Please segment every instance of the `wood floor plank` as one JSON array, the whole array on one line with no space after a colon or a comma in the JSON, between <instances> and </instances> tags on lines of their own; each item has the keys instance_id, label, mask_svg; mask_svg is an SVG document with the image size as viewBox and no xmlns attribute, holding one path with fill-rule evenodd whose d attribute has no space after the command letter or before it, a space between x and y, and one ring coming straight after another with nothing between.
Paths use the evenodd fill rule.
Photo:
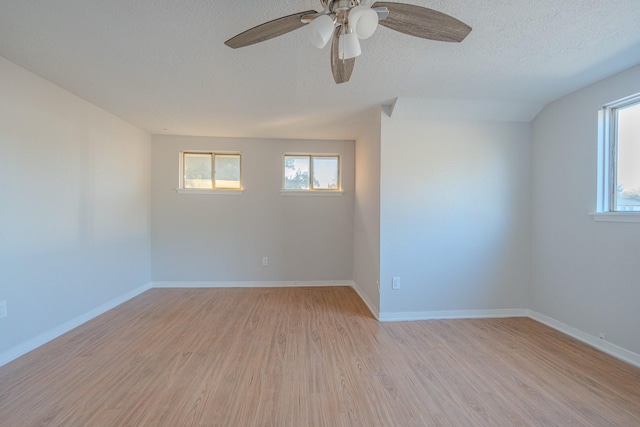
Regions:
<instances>
[{"instance_id":1,"label":"wood floor plank","mask_svg":"<svg viewBox=\"0 0 640 427\"><path fill-rule=\"evenodd\" d=\"M138 426L295 427L530 426L640 426L640 371L528 318L451 320L387 323L377 323L351 288L275 288L271 289L153 289L28 354L0 368L0 426Z\"/></svg>"}]
</instances>

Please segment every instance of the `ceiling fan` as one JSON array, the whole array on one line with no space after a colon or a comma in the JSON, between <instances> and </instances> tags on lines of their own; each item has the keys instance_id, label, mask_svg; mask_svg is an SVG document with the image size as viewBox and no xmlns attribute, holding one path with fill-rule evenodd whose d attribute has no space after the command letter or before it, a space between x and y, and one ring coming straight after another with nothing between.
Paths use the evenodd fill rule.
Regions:
<instances>
[{"instance_id":1,"label":"ceiling fan","mask_svg":"<svg viewBox=\"0 0 640 427\"><path fill-rule=\"evenodd\" d=\"M417 37L439 41L460 42L470 33L471 27L449 15L424 7L408 4L392 2L376 2L370 7L361 4L362 0L320 0L324 9L320 12L310 10L282 17L257 26L245 31L226 41L226 45L235 49L259 43L285 34L307 25L310 41L319 48L323 48L331 39L331 63L334 80L339 84L349 81L355 65L355 58L361 54L359 39L365 39L372 36L379 24L394 30Z\"/></svg>"}]
</instances>

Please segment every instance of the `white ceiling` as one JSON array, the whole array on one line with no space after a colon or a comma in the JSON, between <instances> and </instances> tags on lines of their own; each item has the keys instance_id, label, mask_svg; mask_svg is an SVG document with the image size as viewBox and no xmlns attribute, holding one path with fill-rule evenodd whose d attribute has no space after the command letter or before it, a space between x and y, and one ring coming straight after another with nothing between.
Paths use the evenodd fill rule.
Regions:
<instances>
[{"instance_id":1,"label":"white ceiling","mask_svg":"<svg viewBox=\"0 0 640 427\"><path fill-rule=\"evenodd\" d=\"M437 42L415 38L380 27L371 39L365 40L350 82L337 86L331 77L329 47L321 51L310 45L302 29L266 42L233 51L222 42L253 26L292 13L321 8L319 0L0 0L0 55L5 58L128 121L152 133L194 135L323 138L354 138L358 131L357 123L373 107L390 104L398 97L417 99L462 99L541 106L576 89L640 63L640 0L402 0L450 14L474 28L462 44Z\"/></svg>"}]
</instances>

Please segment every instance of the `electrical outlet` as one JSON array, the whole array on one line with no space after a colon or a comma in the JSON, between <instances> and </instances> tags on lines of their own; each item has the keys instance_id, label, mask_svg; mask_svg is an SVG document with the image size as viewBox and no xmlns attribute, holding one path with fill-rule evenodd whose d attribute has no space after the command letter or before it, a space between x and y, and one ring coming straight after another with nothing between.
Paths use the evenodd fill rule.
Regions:
<instances>
[{"instance_id":1,"label":"electrical outlet","mask_svg":"<svg viewBox=\"0 0 640 427\"><path fill-rule=\"evenodd\" d=\"M6 300L2 300L4 301L0 301L0 318L8 317L7 316L7 305Z\"/></svg>"},{"instance_id":2,"label":"electrical outlet","mask_svg":"<svg viewBox=\"0 0 640 427\"><path fill-rule=\"evenodd\" d=\"M268 266L268 257L263 257L262 260L262 265L264 266Z\"/></svg>"},{"instance_id":3,"label":"electrical outlet","mask_svg":"<svg viewBox=\"0 0 640 427\"><path fill-rule=\"evenodd\" d=\"M393 277L392 282L392 289L395 290L400 290L401 286L401 281L400 277Z\"/></svg>"},{"instance_id":4,"label":"electrical outlet","mask_svg":"<svg viewBox=\"0 0 640 427\"><path fill-rule=\"evenodd\" d=\"M599 337L601 340L605 340L606 336L605 338L605 333L603 332L599 332Z\"/></svg>"}]
</instances>

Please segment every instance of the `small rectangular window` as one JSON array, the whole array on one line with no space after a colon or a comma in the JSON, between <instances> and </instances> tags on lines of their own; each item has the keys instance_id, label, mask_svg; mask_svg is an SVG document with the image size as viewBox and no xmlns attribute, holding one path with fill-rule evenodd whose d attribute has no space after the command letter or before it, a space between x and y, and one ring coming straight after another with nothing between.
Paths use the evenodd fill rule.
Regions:
<instances>
[{"instance_id":1,"label":"small rectangular window","mask_svg":"<svg viewBox=\"0 0 640 427\"><path fill-rule=\"evenodd\" d=\"M340 155L334 155L288 154L284 156L283 181L283 189L286 191L340 191Z\"/></svg>"},{"instance_id":2,"label":"small rectangular window","mask_svg":"<svg viewBox=\"0 0 640 427\"><path fill-rule=\"evenodd\" d=\"M190 152L184 152L182 155L182 177L181 188L185 189L210 190L223 189L237 190L241 189L241 155L237 153Z\"/></svg>"}]
</instances>

